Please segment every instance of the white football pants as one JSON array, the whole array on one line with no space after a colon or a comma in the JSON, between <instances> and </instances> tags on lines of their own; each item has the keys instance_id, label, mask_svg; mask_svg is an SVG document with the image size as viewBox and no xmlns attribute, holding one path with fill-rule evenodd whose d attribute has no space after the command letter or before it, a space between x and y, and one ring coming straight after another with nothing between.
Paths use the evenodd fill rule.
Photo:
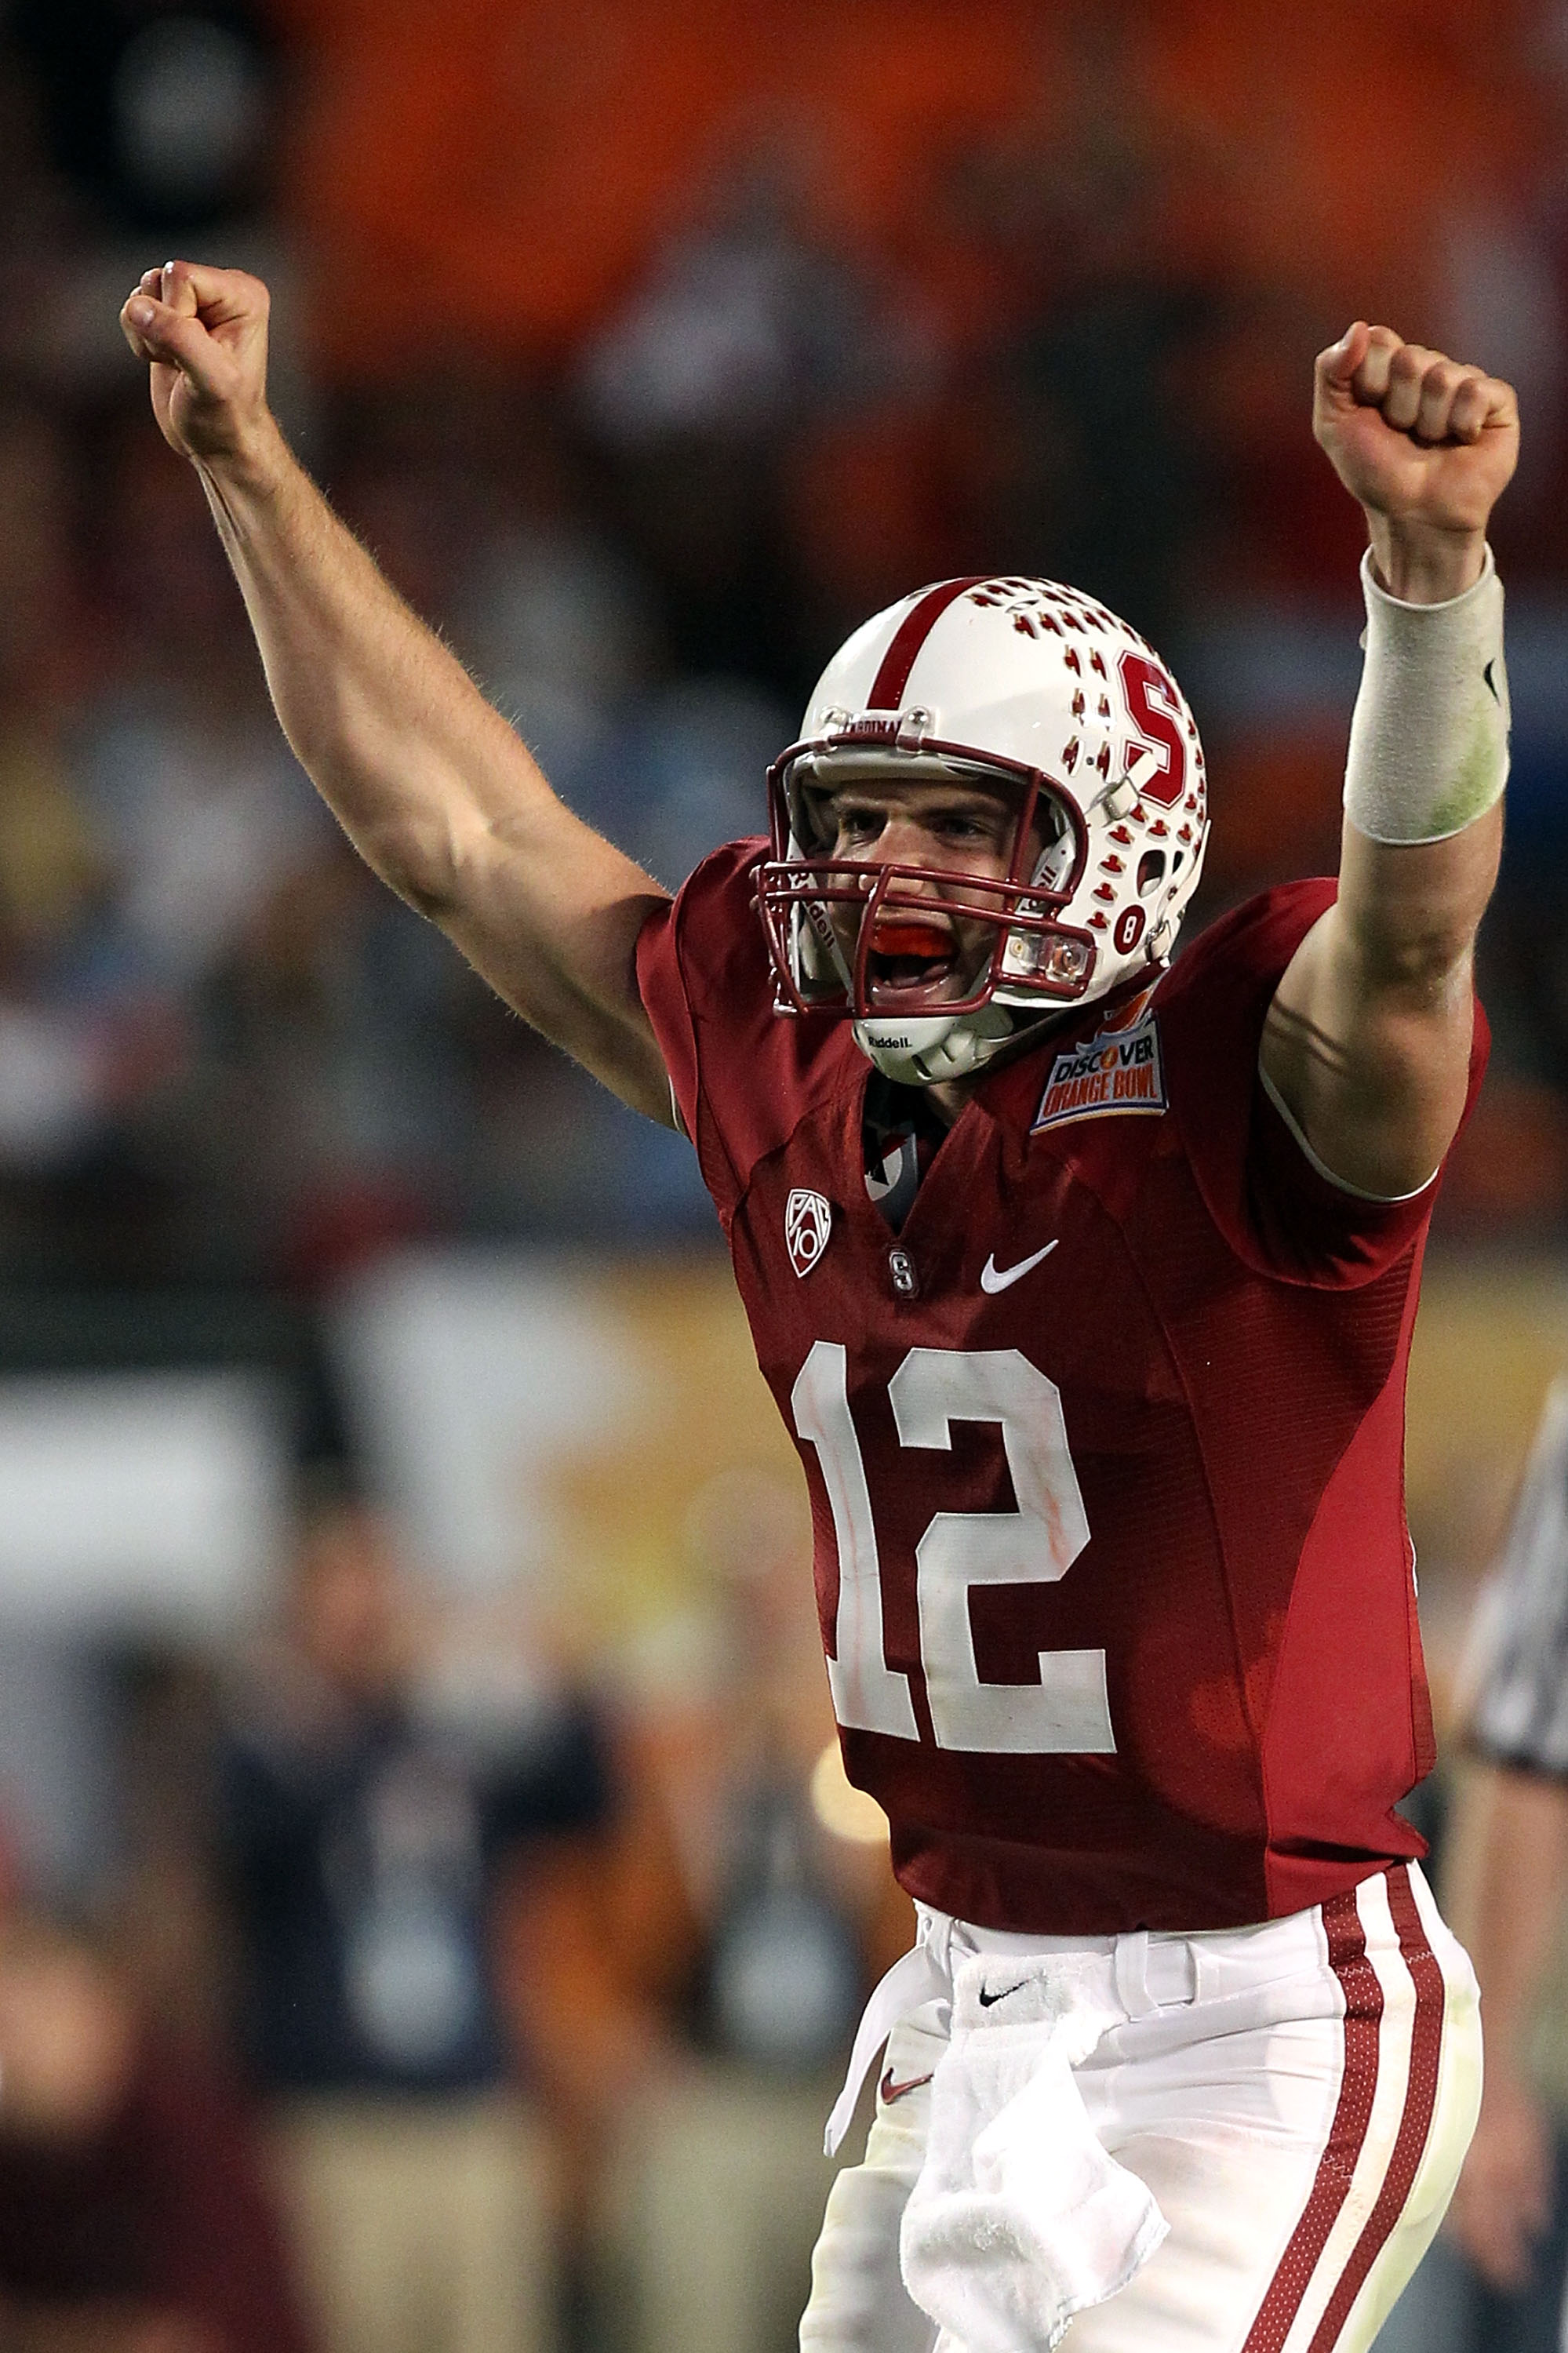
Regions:
<instances>
[{"instance_id":1,"label":"white football pants","mask_svg":"<svg viewBox=\"0 0 1568 2353\"><path fill-rule=\"evenodd\" d=\"M1170 2234L1123 2290L1069 2323L1063 2353L1364 2353L1442 2220L1475 2125L1482 2074L1475 1974L1415 1865L1396 1865L1322 1906L1249 1929L1037 1940L959 1928L971 1950L1092 1952L1105 1957L1107 2004L1123 2016L1074 2076L1105 2149L1153 2190ZM923 2162L931 2073L947 2042L937 2004L928 2004L891 2033L864 2159L835 2179L813 2262L813 2291L800 2327L801 2353L934 2353L937 2327L909 2297L898 2268L900 2217Z\"/></svg>"}]
</instances>

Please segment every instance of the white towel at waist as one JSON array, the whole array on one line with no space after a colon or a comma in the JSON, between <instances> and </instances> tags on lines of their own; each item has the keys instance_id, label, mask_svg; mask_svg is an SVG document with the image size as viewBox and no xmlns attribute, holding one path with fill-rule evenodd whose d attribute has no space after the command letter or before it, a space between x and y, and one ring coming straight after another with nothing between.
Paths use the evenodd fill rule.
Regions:
<instances>
[{"instance_id":1,"label":"white towel at waist","mask_svg":"<svg viewBox=\"0 0 1568 2353\"><path fill-rule=\"evenodd\" d=\"M1119 1999L1114 1939L1036 1939L980 1930L919 1905L917 1943L877 1985L862 2020L844 2086L827 2126L829 2154L841 2144L875 2052L897 2021L929 2004L950 2042L934 2073L926 2160L904 2214L900 2265L912 2297L943 2328L935 2353L1044 2353L1057 2343L1073 2314L1118 2292L1158 2247L1168 2227L1149 2188L1110 2157L1093 2131L1071 2072L1128 2012ZM1167 1961L1191 1966L1184 1948L1173 1939Z\"/></svg>"},{"instance_id":2,"label":"white towel at waist","mask_svg":"<svg viewBox=\"0 0 1568 2353\"><path fill-rule=\"evenodd\" d=\"M950 2042L934 2073L926 2159L904 2213L900 2266L910 2295L964 2353L1050 2353L1075 2312L1103 2301L1125 2285L1162 2241L1168 2227L1148 2186L1110 2157L1092 2129L1071 2072L1122 2019L1107 1961L1098 1954L1052 1953L1016 1958L984 1953L960 1966L955 1978Z\"/></svg>"}]
</instances>

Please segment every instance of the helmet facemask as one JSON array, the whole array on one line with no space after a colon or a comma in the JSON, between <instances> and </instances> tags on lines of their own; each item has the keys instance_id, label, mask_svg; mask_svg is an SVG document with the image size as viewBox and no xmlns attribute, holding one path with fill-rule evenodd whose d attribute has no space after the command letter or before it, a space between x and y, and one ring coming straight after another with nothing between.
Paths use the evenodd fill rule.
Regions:
<instances>
[{"instance_id":1,"label":"helmet facemask","mask_svg":"<svg viewBox=\"0 0 1568 2353\"><path fill-rule=\"evenodd\" d=\"M1097 957L1092 935L1058 919L1083 871L1084 827L1075 804L1038 772L928 741L907 749L840 736L791 747L769 772L773 857L761 870L758 902L772 956L779 1010L832 1012L853 1018L858 1043L889 1074L916 1083L964 1074L988 1060L1023 1028L1081 999L1089 989ZM918 783L978 791L1010 808L1012 820L1000 874L971 874L959 858L941 866L904 865L837 855L833 798L842 789Z\"/></svg>"}]
</instances>

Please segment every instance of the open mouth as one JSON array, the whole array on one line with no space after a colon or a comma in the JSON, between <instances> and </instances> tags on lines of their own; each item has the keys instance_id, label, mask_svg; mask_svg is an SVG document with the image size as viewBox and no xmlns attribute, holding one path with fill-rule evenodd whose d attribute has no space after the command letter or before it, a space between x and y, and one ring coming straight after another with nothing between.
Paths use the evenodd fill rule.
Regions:
<instances>
[{"instance_id":1,"label":"open mouth","mask_svg":"<svg viewBox=\"0 0 1568 2353\"><path fill-rule=\"evenodd\" d=\"M948 979L957 972L957 944L949 930L937 923L896 918L878 922L868 960L867 978L877 994L905 991L928 991Z\"/></svg>"}]
</instances>

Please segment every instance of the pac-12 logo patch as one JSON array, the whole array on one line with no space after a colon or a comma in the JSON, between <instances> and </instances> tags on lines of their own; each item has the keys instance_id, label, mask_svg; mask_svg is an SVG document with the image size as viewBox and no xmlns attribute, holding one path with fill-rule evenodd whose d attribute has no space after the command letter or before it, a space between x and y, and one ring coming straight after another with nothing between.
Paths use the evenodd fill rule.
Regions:
<instances>
[{"instance_id":1,"label":"pac-12 logo patch","mask_svg":"<svg viewBox=\"0 0 1568 2353\"><path fill-rule=\"evenodd\" d=\"M785 1234L790 1260L798 1277L804 1277L818 1261L830 1239L832 1209L828 1200L817 1191L795 1187L789 1196L785 1214Z\"/></svg>"},{"instance_id":2,"label":"pac-12 logo patch","mask_svg":"<svg viewBox=\"0 0 1568 2353\"><path fill-rule=\"evenodd\" d=\"M1093 1039L1055 1055L1033 1125L1033 1133L1083 1118L1114 1113L1163 1113L1167 1108L1158 1019L1144 996L1123 1012L1123 1026L1109 1026Z\"/></svg>"}]
</instances>

